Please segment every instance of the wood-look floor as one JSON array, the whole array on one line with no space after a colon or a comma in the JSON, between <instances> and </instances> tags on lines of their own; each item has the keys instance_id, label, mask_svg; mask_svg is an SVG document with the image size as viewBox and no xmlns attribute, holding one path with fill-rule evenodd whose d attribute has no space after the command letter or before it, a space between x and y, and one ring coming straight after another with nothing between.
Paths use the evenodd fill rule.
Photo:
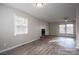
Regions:
<instances>
[{"instance_id":1,"label":"wood-look floor","mask_svg":"<svg viewBox=\"0 0 79 59\"><path fill-rule=\"evenodd\" d=\"M2 55L75 55L79 54L79 52L77 49L76 51L75 44L75 39L73 38L60 37L56 37L48 36L46 37L44 37L40 39L30 43L24 45L16 48L9 51L7 51L3 53L0 54Z\"/></svg>"}]
</instances>

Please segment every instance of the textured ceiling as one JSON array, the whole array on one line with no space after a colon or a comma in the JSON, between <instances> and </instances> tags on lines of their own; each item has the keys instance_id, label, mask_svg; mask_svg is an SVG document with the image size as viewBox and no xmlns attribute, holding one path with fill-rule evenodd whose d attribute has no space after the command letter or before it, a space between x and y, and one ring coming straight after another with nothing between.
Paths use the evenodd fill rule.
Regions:
<instances>
[{"instance_id":1,"label":"textured ceiling","mask_svg":"<svg viewBox=\"0 0 79 59\"><path fill-rule=\"evenodd\" d=\"M67 4L69 3L45 3L45 5L43 7L39 8L35 7L34 4L35 3L11 3L7 4L7 2L5 5L15 8L16 8L30 14L31 15L39 19L44 20L50 22L56 22L63 21L64 17L69 17L74 20L75 19L76 9L77 7L78 9L79 4L75 3L76 4L71 3Z\"/></svg>"}]
</instances>

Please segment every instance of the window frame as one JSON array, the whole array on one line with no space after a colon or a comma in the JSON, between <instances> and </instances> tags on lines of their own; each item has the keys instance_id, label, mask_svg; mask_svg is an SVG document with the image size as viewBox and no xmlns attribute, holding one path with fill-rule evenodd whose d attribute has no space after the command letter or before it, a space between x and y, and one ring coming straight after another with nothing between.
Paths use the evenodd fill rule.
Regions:
<instances>
[{"instance_id":1,"label":"window frame","mask_svg":"<svg viewBox=\"0 0 79 59\"><path fill-rule=\"evenodd\" d=\"M69 24L73 24L73 33L71 34L74 34L74 24L72 23L68 23L66 24L59 24L59 33L62 34L70 34L72 33L67 33L67 25ZM65 30L64 28L65 32L64 33L60 33L60 25L65 25Z\"/></svg>"},{"instance_id":2,"label":"window frame","mask_svg":"<svg viewBox=\"0 0 79 59\"><path fill-rule=\"evenodd\" d=\"M65 33L65 29L64 32L61 32L61 25L64 25L64 30L65 28L65 24L60 24L59 27L59 33L64 34Z\"/></svg>"},{"instance_id":3,"label":"window frame","mask_svg":"<svg viewBox=\"0 0 79 59\"><path fill-rule=\"evenodd\" d=\"M16 35L27 34L28 33L28 18L26 17L19 15L16 14L14 15L15 17L14 17L14 29L15 31L14 31L14 34L16 36ZM20 20L23 21L24 23L21 22L22 24L21 24L17 20L19 20L19 16L20 18L24 18ZM19 28L20 32L18 32L17 26L20 26L20 29ZM25 27L25 29L23 29ZM25 31L22 31L25 30ZM25 22L26 21L26 22ZM23 28L22 27L23 27ZM23 29L23 30L22 29Z\"/></svg>"}]
</instances>

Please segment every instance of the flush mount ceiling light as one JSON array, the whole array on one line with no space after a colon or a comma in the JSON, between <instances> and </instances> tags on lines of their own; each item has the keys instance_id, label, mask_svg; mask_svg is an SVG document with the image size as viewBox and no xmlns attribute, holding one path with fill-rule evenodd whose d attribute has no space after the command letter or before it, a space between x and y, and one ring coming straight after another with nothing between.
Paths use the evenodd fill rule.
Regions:
<instances>
[{"instance_id":1,"label":"flush mount ceiling light","mask_svg":"<svg viewBox=\"0 0 79 59\"><path fill-rule=\"evenodd\" d=\"M67 22L71 19L69 17L65 17L64 20L66 22Z\"/></svg>"},{"instance_id":2,"label":"flush mount ceiling light","mask_svg":"<svg viewBox=\"0 0 79 59\"><path fill-rule=\"evenodd\" d=\"M74 21L73 18L69 17L64 17L64 21L67 22L73 22Z\"/></svg>"},{"instance_id":3,"label":"flush mount ceiling light","mask_svg":"<svg viewBox=\"0 0 79 59\"><path fill-rule=\"evenodd\" d=\"M68 22L68 20L65 20L65 22Z\"/></svg>"},{"instance_id":4,"label":"flush mount ceiling light","mask_svg":"<svg viewBox=\"0 0 79 59\"><path fill-rule=\"evenodd\" d=\"M35 6L38 7L43 7L44 5L44 3L35 3Z\"/></svg>"}]
</instances>

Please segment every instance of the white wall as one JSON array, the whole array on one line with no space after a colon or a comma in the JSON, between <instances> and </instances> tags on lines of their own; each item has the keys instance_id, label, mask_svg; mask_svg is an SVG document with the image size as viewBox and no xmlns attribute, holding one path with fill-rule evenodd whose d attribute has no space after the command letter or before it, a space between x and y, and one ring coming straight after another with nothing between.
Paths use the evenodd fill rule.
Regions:
<instances>
[{"instance_id":1,"label":"white wall","mask_svg":"<svg viewBox=\"0 0 79 59\"><path fill-rule=\"evenodd\" d=\"M21 11L16 10L5 6L1 6L0 4L0 51L4 51L5 49L9 49L9 48L18 46L20 44L26 43L39 39L41 35L41 27L44 27L46 30L46 35L50 34L49 33L49 30L47 26L48 26L48 23L37 19L32 16L28 15L28 14ZM14 33L14 17L15 13L25 16L28 18L28 34L19 35L15 36Z\"/></svg>"},{"instance_id":2,"label":"white wall","mask_svg":"<svg viewBox=\"0 0 79 59\"><path fill-rule=\"evenodd\" d=\"M58 25L57 23L50 23L49 27L50 33L50 35L58 35L59 34Z\"/></svg>"},{"instance_id":3,"label":"white wall","mask_svg":"<svg viewBox=\"0 0 79 59\"><path fill-rule=\"evenodd\" d=\"M79 50L79 8L77 8L76 11L76 46Z\"/></svg>"}]
</instances>

